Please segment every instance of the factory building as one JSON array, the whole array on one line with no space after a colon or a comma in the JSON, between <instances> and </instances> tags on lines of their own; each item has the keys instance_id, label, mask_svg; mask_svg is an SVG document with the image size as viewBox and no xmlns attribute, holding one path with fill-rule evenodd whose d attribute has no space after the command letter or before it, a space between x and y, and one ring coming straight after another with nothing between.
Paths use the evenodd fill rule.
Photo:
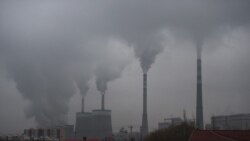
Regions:
<instances>
[{"instance_id":1,"label":"factory building","mask_svg":"<svg viewBox=\"0 0 250 141\"><path fill-rule=\"evenodd\" d=\"M163 121L165 122L159 122L158 125L158 129L163 129L168 128L172 125L171 124L170 122Z\"/></svg>"},{"instance_id":2,"label":"factory building","mask_svg":"<svg viewBox=\"0 0 250 141\"><path fill-rule=\"evenodd\" d=\"M250 114L233 114L235 115L231 115L215 116L211 117L211 121L212 129L217 130L250 130Z\"/></svg>"},{"instance_id":3,"label":"factory building","mask_svg":"<svg viewBox=\"0 0 250 141\"><path fill-rule=\"evenodd\" d=\"M76 137L80 138L84 137L82 136L88 137L92 136L92 113L88 112L78 112L77 114L76 112L76 117L75 132Z\"/></svg>"},{"instance_id":4,"label":"factory building","mask_svg":"<svg viewBox=\"0 0 250 141\"><path fill-rule=\"evenodd\" d=\"M93 131L92 129L93 133L92 131L94 137L98 137L102 138L112 136L112 132L111 117L111 110L93 110L92 114L93 114L92 123Z\"/></svg>"},{"instance_id":5,"label":"factory building","mask_svg":"<svg viewBox=\"0 0 250 141\"><path fill-rule=\"evenodd\" d=\"M59 139L63 140L73 138L74 136L74 126L72 125L66 125L62 126L59 126L51 128L41 129L43 128L33 129L34 128L29 129L25 129L23 135L30 138L35 139L49 139L47 138Z\"/></svg>"},{"instance_id":6,"label":"factory building","mask_svg":"<svg viewBox=\"0 0 250 141\"><path fill-rule=\"evenodd\" d=\"M111 110L106 110L105 107L104 98L105 92L101 92L102 99L101 102L101 109L93 110L91 111L93 112L85 112L84 106L85 108L84 101L84 95L82 98L82 108L81 112L76 113L75 136L79 139L81 139L84 137L91 138L91 137L103 139L106 137L111 137L112 135L112 129L111 114Z\"/></svg>"},{"instance_id":7,"label":"factory building","mask_svg":"<svg viewBox=\"0 0 250 141\"><path fill-rule=\"evenodd\" d=\"M177 118L172 118L164 119L164 121L159 123L158 124L158 129L170 128L168 127L172 126L176 126L181 124L182 122L183 124L183 120L179 117L175 117Z\"/></svg>"},{"instance_id":8,"label":"factory building","mask_svg":"<svg viewBox=\"0 0 250 141\"><path fill-rule=\"evenodd\" d=\"M76 120L75 133L77 138L88 137L88 138L93 137L97 137L103 139L103 138L112 136L112 131L111 114L111 110L94 110L91 112L80 112L76 114Z\"/></svg>"},{"instance_id":9,"label":"factory building","mask_svg":"<svg viewBox=\"0 0 250 141\"><path fill-rule=\"evenodd\" d=\"M132 141L130 140L136 141L140 141L141 139L141 137L140 132L128 132L126 129L122 128L119 132L114 134L114 137L113 137L115 141Z\"/></svg>"}]
</instances>

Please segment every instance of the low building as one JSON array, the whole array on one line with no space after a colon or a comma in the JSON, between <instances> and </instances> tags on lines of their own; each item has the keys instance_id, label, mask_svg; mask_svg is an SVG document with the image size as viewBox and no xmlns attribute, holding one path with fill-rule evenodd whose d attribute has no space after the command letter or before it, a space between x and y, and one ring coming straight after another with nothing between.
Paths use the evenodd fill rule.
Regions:
<instances>
[{"instance_id":1,"label":"low building","mask_svg":"<svg viewBox=\"0 0 250 141\"><path fill-rule=\"evenodd\" d=\"M45 128L32 129L34 128L29 129L25 129L23 134L25 137L29 137L31 139L38 139L53 138L61 140L69 139L74 137L74 126L72 125L62 125L64 126L60 126L49 128L43 129Z\"/></svg>"},{"instance_id":2,"label":"low building","mask_svg":"<svg viewBox=\"0 0 250 141\"><path fill-rule=\"evenodd\" d=\"M163 121L165 122L162 122L158 123L158 129L163 129L168 128L172 125L171 124L170 122Z\"/></svg>"},{"instance_id":3,"label":"low building","mask_svg":"<svg viewBox=\"0 0 250 141\"><path fill-rule=\"evenodd\" d=\"M212 129L217 130L250 130L250 114L233 114L235 115L231 115L215 116L211 117L211 121Z\"/></svg>"},{"instance_id":4,"label":"low building","mask_svg":"<svg viewBox=\"0 0 250 141\"><path fill-rule=\"evenodd\" d=\"M176 126L181 124L182 122L183 124L183 120L181 118L177 117L173 118L170 118L166 119L165 118L163 122L158 123L158 129L162 129L167 128L171 126Z\"/></svg>"}]
</instances>

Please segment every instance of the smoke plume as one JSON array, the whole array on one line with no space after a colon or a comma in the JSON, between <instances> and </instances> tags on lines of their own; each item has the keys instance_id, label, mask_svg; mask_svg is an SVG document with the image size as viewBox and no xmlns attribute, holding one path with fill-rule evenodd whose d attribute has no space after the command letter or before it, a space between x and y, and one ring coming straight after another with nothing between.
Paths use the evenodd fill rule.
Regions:
<instances>
[{"instance_id":1,"label":"smoke plume","mask_svg":"<svg viewBox=\"0 0 250 141\"><path fill-rule=\"evenodd\" d=\"M132 60L131 61L132 54L131 50L125 49L127 48L126 44L116 39L111 40L109 39L102 42L101 41L101 46L103 46L103 50L101 50L99 56L98 54L98 58L95 70L96 82L96 84L97 90L103 93L105 93L107 89L108 82L109 82L118 78L121 77L121 74L124 69Z\"/></svg>"}]
</instances>

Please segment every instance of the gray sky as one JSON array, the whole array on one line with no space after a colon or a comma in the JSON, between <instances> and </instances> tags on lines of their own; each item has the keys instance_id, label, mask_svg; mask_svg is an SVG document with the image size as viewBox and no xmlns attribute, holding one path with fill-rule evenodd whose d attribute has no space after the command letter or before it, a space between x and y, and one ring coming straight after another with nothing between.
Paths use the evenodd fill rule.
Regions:
<instances>
[{"instance_id":1,"label":"gray sky","mask_svg":"<svg viewBox=\"0 0 250 141\"><path fill-rule=\"evenodd\" d=\"M138 130L141 123L142 109L142 70L148 73L148 113L150 130L157 129L157 123L167 117L182 116L182 112L185 108L190 119L195 114L196 84L196 67L197 49L201 50L203 62L203 98L205 123L209 122L212 115L239 113L249 113L250 69L249 55L250 51L250 26L250 2L246 0L191 0L145 1L139 0L117 1L113 0L103 1L48 1L33 1L29 0L21 1L14 1L2 0L0 4L0 123L0 134L21 132L25 128L40 126L48 126L68 123L73 125L75 121L75 112L80 111L81 95L85 96L86 111L90 111L100 107L101 101L100 90L106 89L106 107L112 110L113 129L116 131L121 127L132 125Z\"/></svg>"}]
</instances>

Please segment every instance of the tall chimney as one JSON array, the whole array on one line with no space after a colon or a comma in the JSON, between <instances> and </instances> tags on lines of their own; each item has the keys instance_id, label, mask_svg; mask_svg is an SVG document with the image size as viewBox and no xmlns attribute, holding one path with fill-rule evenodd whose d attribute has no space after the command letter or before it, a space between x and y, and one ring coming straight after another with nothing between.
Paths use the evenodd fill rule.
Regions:
<instances>
[{"instance_id":1,"label":"tall chimney","mask_svg":"<svg viewBox=\"0 0 250 141\"><path fill-rule=\"evenodd\" d=\"M85 112L84 103L84 96L82 96L82 107L81 112Z\"/></svg>"},{"instance_id":2,"label":"tall chimney","mask_svg":"<svg viewBox=\"0 0 250 141\"><path fill-rule=\"evenodd\" d=\"M101 110L104 110L105 108L104 99L105 101L104 97L105 99L104 94L105 96L105 92L101 92L102 97Z\"/></svg>"},{"instance_id":3,"label":"tall chimney","mask_svg":"<svg viewBox=\"0 0 250 141\"><path fill-rule=\"evenodd\" d=\"M146 137L144 136L147 135L148 131L148 125L147 110L147 73L144 73L143 76L143 111L142 120L141 133L142 137Z\"/></svg>"},{"instance_id":4,"label":"tall chimney","mask_svg":"<svg viewBox=\"0 0 250 141\"><path fill-rule=\"evenodd\" d=\"M197 57L197 93L196 114L196 128L201 129L201 130L204 129L203 118L203 112L202 95L202 65L201 56L200 52L198 52Z\"/></svg>"}]
</instances>

